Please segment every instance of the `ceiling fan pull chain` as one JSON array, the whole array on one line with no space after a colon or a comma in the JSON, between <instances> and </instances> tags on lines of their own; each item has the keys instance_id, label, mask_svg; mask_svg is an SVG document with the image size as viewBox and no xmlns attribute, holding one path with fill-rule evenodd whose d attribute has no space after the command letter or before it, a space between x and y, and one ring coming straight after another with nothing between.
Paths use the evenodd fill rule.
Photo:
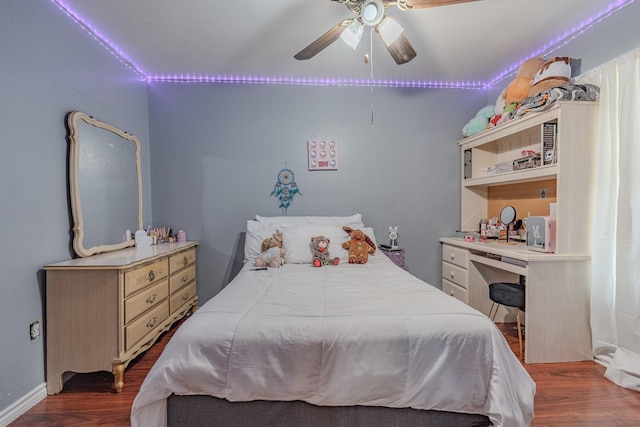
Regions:
<instances>
[{"instance_id":1,"label":"ceiling fan pull chain","mask_svg":"<svg viewBox=\"0 0 640 427\"><path fill-rule=\"evenodd\" d=\"M370 52L369 56L370 66L370 92L371 114L371 127L374 127L374 83L373 79L374 75L373 70L373 27L370 30Z\"/></svg>"}]
</instances>

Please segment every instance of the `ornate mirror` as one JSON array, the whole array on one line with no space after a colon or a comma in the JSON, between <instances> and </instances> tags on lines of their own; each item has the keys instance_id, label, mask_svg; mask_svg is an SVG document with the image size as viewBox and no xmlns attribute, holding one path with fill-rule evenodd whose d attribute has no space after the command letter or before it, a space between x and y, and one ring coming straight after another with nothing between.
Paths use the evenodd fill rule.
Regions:
<instances>
[{"instance_id":1,"label":"ornate mirror","mask_svg":"<svg viewBox=\"0 0 640 427\"><path fill-rule=\"evenodd\" d=\"M71 206L74 232L73 247L76 254L81 257L90 256L94 254L122 249L134 245L134 240L126 241L123 237L128 229L134 232L143 228L142 203L142 185L140 159L140 143L136 137L79 111L72 111L67 118L70 148L69 155L69 175Z\"/></svg>"}]
</instances>

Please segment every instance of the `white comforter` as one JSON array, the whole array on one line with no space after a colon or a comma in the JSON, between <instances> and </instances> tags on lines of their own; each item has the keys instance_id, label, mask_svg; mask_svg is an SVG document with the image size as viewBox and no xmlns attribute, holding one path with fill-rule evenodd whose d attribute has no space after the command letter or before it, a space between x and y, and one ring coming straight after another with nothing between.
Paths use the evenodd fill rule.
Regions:
<instances>
[{"instance_id":1,"label":"white comforter","mask_svg":"<svg viewBox=\"0 0 640 427\"><path fill-rule=\"evenodd\" d=\"M527 426L533 417L534 383L510 349L501 333L487 317L397 267L384 256L373 256L365 266L345 264L315 268L307 264L288 265L266 271L251 271L249 265L221 292L205 304L178 329L145 380L133 404L131 418L133 426L166 426L166 398L173 393L179 395L206 394L234 401L265 400L300 400L319 405L372 405L486 414L496 426Z\"/></svg>"}]
</instances>

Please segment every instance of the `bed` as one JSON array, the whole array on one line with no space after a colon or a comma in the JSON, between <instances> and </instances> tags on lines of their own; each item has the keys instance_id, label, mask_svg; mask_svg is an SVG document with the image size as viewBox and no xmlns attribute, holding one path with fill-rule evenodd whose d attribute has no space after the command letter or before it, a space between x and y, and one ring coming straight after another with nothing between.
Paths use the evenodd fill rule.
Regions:
<instances>
[{"instance_id":1,"label":"bed","mask_svg":"<svg viewBox=\"0 0 640 427\"><path fill-rule=\"evenodd\" d=\"M317 426L362 425L463 425L528 426L532 420L535 385L496 327L486 316L401 269L382 254L374 254L365 265L345 263L317 268L310 265L309 234L331 236L330 254L346 259L338 244L347 237L340 234L342 224L365 230L370 237L374 232L362 224L359 216L331 217L260 218L248 224L245 251L246 263L238 275L219 293L180 326L145 379L132 405L132 426L193 425L245 426L250 425ZM250 259L258 250L254 245L276 228L282 231L288 261L279 269L255 270Z\"/></svg>"}]
</instances>

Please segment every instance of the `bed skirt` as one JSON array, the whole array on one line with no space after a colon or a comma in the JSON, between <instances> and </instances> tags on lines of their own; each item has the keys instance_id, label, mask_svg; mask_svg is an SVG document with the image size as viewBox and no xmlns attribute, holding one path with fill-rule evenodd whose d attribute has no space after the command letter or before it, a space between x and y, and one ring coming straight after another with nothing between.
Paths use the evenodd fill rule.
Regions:
<instances>
[{"instance_id":1,"label":"bed skirt","mask_svg":"<svg viewBox=\"0 0 640 427\"><path fill-rule=\"evenodd\" d=\"M318 406L300 401L285 402L281 401L265 401L231 402L225 399L202 395L181 396L171 395L168 399L167 407L168 417L168 426L173 427L187 426L192 427L204 426L211 427L285 426L310 427L331 427L379 426L412 427L419 425L428 425L442 427L485 427L491 425L489 418L483 415L435 411L418 410L410 408L393 408L366 406L348 406L340 407Z\"/></svg>"}]
</instances>

